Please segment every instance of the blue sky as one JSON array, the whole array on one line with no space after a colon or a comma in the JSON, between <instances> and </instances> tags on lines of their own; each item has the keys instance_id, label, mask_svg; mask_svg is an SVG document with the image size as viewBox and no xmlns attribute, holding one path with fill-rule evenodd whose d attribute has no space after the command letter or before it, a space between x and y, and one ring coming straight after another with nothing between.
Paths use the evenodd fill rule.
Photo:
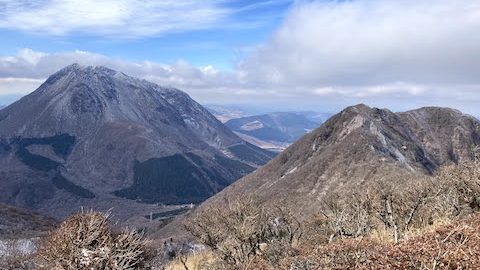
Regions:
<instances>
[{"instance_id":1,"label":"blue sky","mask_svg":"<svg viewBox=\"0 0 480 270\"><path fill-rule=\"evenodd\" d=\"M232 104L245 104L265 107L274 110L301 110L336 111L345 106L360 103L399 111L424 106L445 106L457 108L471 114L480 115L480 39L480 2L476 0L354 0L346 1L324 0L201 0L34 0L30 1L0 0L0 104L29 93L38 87L48 76L64 66L77 62L84 65L103 65L166 86L176 87L185 91L201 103Z\"/></svg>"},{"instance_id":2,"label":"blue sky","mask_svg":"<svg viewBox=\"0 0 480 270\"><path fill-rule=\"evenodd\" d=\"M234 1L217 1L219 8L224 8L231 11L227 18L223 18L203 29L181 29L177 31L174 29L165 33L157 33L145 36L130 34L124 37L118 37L85 32L79 27L72 27L71 32L59 34L46 34L35 29L28 31L20 31L16 29L1 29L0 34L2 38L1 55L13 55L22 48L29 48L35 51L47 52L70 51L77 50L93 52L116 58L138 61L145 60L168 63L180 59L184 59L194 65L214 65L220 69L231 69L241 51L266 40L270 34L280 24L287 9L291 5L291 1L264 1L236 0Z\"/></svg>"}]
</instances>

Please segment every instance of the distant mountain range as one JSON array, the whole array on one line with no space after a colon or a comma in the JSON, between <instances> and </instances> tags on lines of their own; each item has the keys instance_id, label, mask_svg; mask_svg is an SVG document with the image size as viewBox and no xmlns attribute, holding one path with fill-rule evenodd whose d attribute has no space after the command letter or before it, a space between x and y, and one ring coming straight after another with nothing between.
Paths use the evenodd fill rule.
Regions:
<instances>
[{"instance_id":1,"label":"distant mountain range","mask_svg":"<svg viewBox=\"0 0 480 270\"><path fill-rule=\"evenodd\" d=\"M236 119L231 119L224 124L245 140L262 148L278 150L282 150L305 134L319 126L320 124L309 119L304 115L299 113L283 112L249 116Z\"/></svg>"},{"instance_id":2,"label":"distant mountain range","mask_svg":"<svg viewBox=\"0 0 480 270\"><path fill-rule=\"evenodd\" d=\"M55 217L62 217L85 206L106 209L114 206L119 217L127 216L147 207L146 203L180 204L203 201L236 180L269 161L274 154L247 143L232 132L203 107L180 90L162 87L104 67L81 66L74 63L52 75L35 91L0 111L0 178L1 202L37 210Z\"/></svg>"},{"instance_id":3,"label":"distant mountain range","mask_svg":"<svg viewBox=\"0 0 480 270\"><path fill-rule=\"evenodd\" d=\"M217 119L223 123L227 122L228 120L233 119L240 118L249 115L244 109L239 108L235 106L231 106L209 105L205 105L208 107L206 107Z\"/></svg>"},{"instance_id":4,"label":"distant mountain range","mask_svg":"<svg viewBox=\"0 0 480 270\"><path fill-rule=\"evenodd\" d=\"M443 164L473 160L480 150L480 122L475 118L455 110L446 108L430 107L399 113L394 113L386 109L372 108L361 104L356 106L349 107L332 117L320 127L303 137L285 150L269 163L234 183L204 203L203 208L224 202L224 198L232 199L247 196L253 196L259 201L259 205L281 205L289 208L306 220L317 213L324 197L333 191L341 189L361 189L366 183L376 180L407 186L410 177L419 177L433 174Z\"/></svg>"}]
</instances>

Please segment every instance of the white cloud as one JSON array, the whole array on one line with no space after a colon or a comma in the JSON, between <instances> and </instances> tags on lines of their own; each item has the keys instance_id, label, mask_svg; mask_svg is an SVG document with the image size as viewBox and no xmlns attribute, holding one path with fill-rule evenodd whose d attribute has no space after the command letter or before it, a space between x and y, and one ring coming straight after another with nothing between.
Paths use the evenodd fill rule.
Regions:
<instances>
[{"instance_id":1,"label":"white cloud","mask_svg":"<svg viewBox=\"0 0 480 270\"><path fill-rule=\"evenodd\" d=\"M121 71L129 75L141 78L166 86L171 86L186 90L195 97L201 98L207 96L230 95L237 92L241 95L238 81L234 73L220 72L211 65L200 67L195 67L183 60L179 60L171 64L156 63L151 61L141 61L135 62L112 58L99 54L82 51L77 51L57 53L48 53L38 52L27 48L19 51L17 55L0 57L0 95L13 94L26 94L38 87L46 78L60 69L73 63L78 63L83 65L104 66Z\"/></svg>"},{"instance_id":2,"label":"white cloud","mask_svg":"<svg viewBox=\"0 0 480 270\"><path fill-rule=\"evenodd\" d=\"M295 86L300 85L315 88L336 85L373 85L403 82L422 84L443 83L480 83L480 36L478 32L480 28L480 0L410 0L406 1L390 0L375 1L363 0L351 1L302 1L293 7L282 25L265 44L261 44L240 66L246 79L261 84L284 85Z\"/></svg>"},{"instance_id":3,"label":"white cloud","mask_svg":"<svg viewBox=\"0 0 480 270\"><path fill-rule=\"evenodd\" d=\"M63 35L73 32L124 37L138 37L156 35L172 32L209 28L224 20L232 11L224 7L222 0L204 0L200 1L192 0L163 0L159 1L153 0L40 0L32 1L0 0L0 28L6 28L55 35Z\"/></svg>"},{"instance_id":4,"label":"white cloud","mask_svg":"<svg viewBox=\"0 0 480 270\"><path fill-rule=\"evenodd\" d=\"M112 58L99 54L82 51L77 51L57 53L47 53L34 51L30 49L22 49L16 55L0 57L0 97L13 94L24 95L34 90L50 75L62 68L75 62L83 65L106 66L123 72L129 75L145 79L166 86L171 86L184 90L201 102L214 103L231 103L272 104L277 106L288 105L299 109L332 107L338 109L349 104L363 102L382 107L391 106L401 109L435 104L445 106L453 106L461 109L466 106L468 111L475 111L480 98L480 84L424 84L404 82L398 82L373 84L342 84L312 87L307 84L292 85L277 83L260 83L242 75L243 70L228 72L217 70L212 64L197 68L182 59L170 64L165 64L148 61L140 61L136 62Z\"/></svg>"},{"instance_id":5,"label":"white cloud","mask_svg":"<svg viewBox=\"0 0 480 270\"><path fill-rule=\"evenodd\" d=\"M131 62L89 52L42 53L26 49L20 51L17 55L0 57L0 78L42 79L66 65L76 62L86 65L103 65L164 85L183 89L200 101L215 102L237 102L297 104L298 109L332 107L338 108L345 105L362 102L382 107L390 107L401 110L426 105L452 106L468 112L480 112L477 105L480 100L480 66L480 2L476 0L384 0L380 1L353 0L349 1L297 1L281 25L266 42L248 51L231 72L220 71L211 65L196 67L183 60L168 64L145 61ZM123 15L108 16L102 15L105 22L97 31L103 31L102 26L125 22ZM178 2L172 5L180 10L182 2L190 9L195 1ZM64 31L83 28L67 22ZM0 94L4 91L6 82L0 79ZM217 1L205 1L215 10ZM0 6L5 2L14 3L0 0ZM119 1L128 4L132 1ZM220 17L225 13L219 10Z\"/></svg>"},{"instance_id":6,"label":"white cloud","mask_svg":"<svg viewBox=\"0 0 480 270\"><path fill-rule=\"evenodd\" d=\"M24 95L30 93L34 89L40 85L44 80L40 79L22 78L10 78L0 78L0 95Z\"/></svg>"}]
</instances>

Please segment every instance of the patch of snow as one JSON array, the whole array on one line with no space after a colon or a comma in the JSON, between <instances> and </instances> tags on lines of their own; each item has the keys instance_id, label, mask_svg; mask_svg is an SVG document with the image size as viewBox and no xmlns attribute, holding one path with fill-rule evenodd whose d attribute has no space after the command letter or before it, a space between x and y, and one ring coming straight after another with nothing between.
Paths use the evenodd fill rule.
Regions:
<instances>
[{"instance_id":1,"label":"patch of snow","mask_svg":"<svg viewBox=\"0 0 480 270\"><path fill-rule=\"evenodd\" d=\"M281 177L280 179L282 179L288 175L294 173L298 168L298 166L297 166L293 168L288 171L282 176Z\"/></svg>"},{"instance_id":2,"label":"patch of snow","mask_svg":"<svg viewBox=\"0 0 480 270\"><path fill-rule=\"evenodd\" d=\"M221 149L220 151L226 156L230 158L233 158L234 160L235 157L229 150L225 149Z\"/></svg>"}]
</instances>

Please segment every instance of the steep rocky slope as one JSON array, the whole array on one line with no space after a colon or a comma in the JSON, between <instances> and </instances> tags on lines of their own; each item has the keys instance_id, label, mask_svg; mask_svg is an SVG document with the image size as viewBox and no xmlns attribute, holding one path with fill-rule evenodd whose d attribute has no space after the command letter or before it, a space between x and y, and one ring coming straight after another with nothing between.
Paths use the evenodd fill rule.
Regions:
<instances>
[{"instance_id":1,"label":"steep rocky slope","mask_svg":"<svg viewBox=\"0 0 480 270\"><path fill-rule=\"evenodd\" d=\"M389 181L398 184L408 184L409 177L416 177L434 173L439 166L446 163L472 160L478 152L480 141L480 121L453 109L431 107L400 113L394 113L386 109L371 108L364 105L357 105L346 109L331 118L319 128L303 137L280 154L266 165L236 182L206 202L205 205L214 205L224 198L236 198L253 195L263 203L288 206L301 216L306 217L318 212L318 208L323 197L331 191L337 189L362 189L364 182L376 180Z\"/></svg>"},{"instance_id":2,"label":"steep rocky slope","mask_svg":"<svg viewBox=\"0 0 480 270\"><path fill-rule=\"evenodd\" d=\"M134 212L145 203L166 203L173 204L199 202L214 194L240 177L272 158L272 154L245 142L229 130L205 109L180 90L162 87L146 81L133 78L119 72L103 67L86 67L75 64L63 69L51 76L34 92L0 111L0 178L1 202L38 210L56 216L63 216L84 206L117 207L118 212Z\"/></svg>"}]
</instances>

